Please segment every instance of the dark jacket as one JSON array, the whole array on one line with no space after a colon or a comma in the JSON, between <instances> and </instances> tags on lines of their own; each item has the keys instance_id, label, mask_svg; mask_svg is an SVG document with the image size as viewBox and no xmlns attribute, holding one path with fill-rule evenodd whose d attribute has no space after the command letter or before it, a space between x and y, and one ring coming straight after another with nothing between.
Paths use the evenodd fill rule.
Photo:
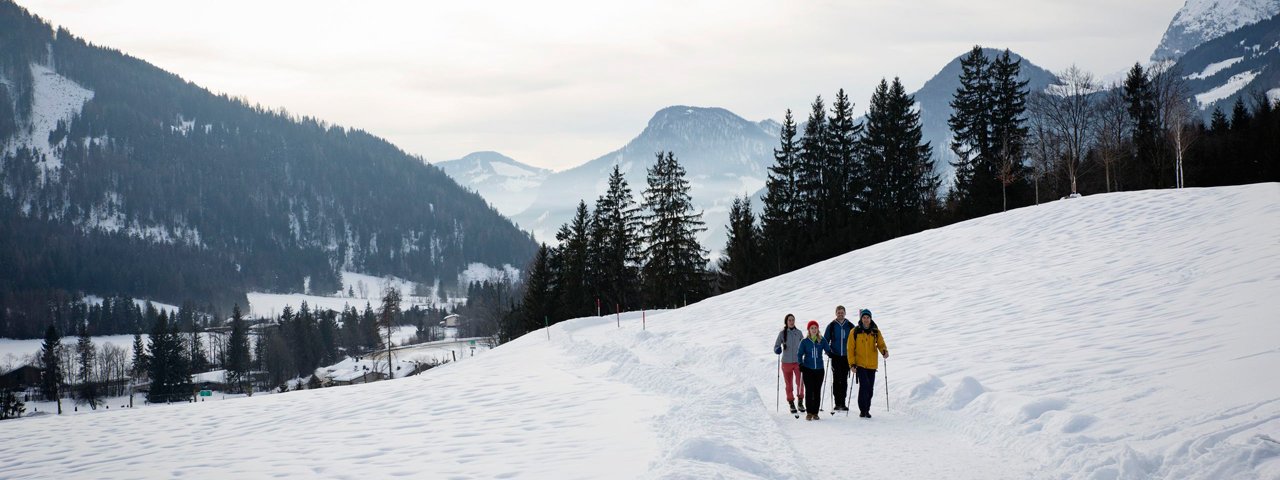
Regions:
<instances>
[{"instance_id":1,"label":"dark jacket","mask_svg":"<svg viewBox=\"0 0 1280 480\"><path fill-rule=\"evenodd\" d=\"M847 357L847 342L851 332L854 327L853 323L855 323L846 317L842 325L834 319L828 324L824 333L824 338L828 343L827 353L831 356Z\"/></svg>"}]
</instances>

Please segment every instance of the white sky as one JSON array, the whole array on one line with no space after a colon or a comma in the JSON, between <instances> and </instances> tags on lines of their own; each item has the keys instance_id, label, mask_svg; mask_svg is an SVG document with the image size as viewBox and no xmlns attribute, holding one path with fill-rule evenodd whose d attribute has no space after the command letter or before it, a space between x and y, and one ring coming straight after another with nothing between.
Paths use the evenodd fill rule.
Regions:
<instances>
[{"instance_id":1,"label":"white sky","mask_svg":"<svg viewBox=\"0 0 1280 480\"><path fill-rule=\"evenodd\" d=\"M339 2L333 1L17 0L34 13L98 45L120 49L216 92L244 97L254 103L369 131L431 161L447 160L480 150L495 150L532 165L563 170L619 148L641 131L654 111L675 104L724 107L751 120L780 119L787 107L802 112L817 93L829 98L843 86L861 110L879 78L898 76L913 91L950 60L975 44L1012 50L1055 72L1073 64L1105 76L1149 57L1182 0L1001 0L711 1L411 1Z\"/></svg>"}]
</instances>

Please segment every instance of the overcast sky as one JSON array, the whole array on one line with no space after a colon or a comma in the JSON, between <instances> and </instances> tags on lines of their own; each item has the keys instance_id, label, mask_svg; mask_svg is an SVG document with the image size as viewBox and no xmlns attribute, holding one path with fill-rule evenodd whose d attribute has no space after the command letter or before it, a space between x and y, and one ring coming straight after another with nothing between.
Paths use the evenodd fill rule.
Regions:
<instances>
[{"instance_id":1,"label":"overcast sky","mask_svg":"<svg viewBox=\"0 0 1280 480\"><path fill-rule=\"evenodd\" d=\"M1117 72L1149 56L1183 0L1009 0L705 1L411 1L333 2L327 1L17 0L32 12L98 45L119 49L212 90L242 97L259 104L370 131L429 161L447 160L480 150L495 150L527 163L557 170L577 165L620 147L640 132L654 112L671 104L724 107L751 120L780 119L787 108L803 112L815 94L829 96L844 87L861 111L880 77L900 76L908 89L914 91L951 59L975 44L1010 49L1055 72L1074 63L1101 76Z\"/></svg>"}]
</instances>

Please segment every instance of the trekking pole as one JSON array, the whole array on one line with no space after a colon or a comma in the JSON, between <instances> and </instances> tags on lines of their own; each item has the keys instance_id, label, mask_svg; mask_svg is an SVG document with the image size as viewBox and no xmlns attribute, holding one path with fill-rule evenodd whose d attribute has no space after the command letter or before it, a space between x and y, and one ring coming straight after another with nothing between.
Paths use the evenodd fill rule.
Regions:
<instances>
[{"instance_id":1,"label":"trekking pole","mask_svg":"<svg viewBox=\"0 0 1280 480\"><path fill-rule=\"evenodd\" d=\"M825 373L829 369L830 359L828 358L824 360L823 379L820 385L819 406L818 407L819 416L822 411L822 400L825 394L825 386L826 382Z\"/></svg>"},{"instance_id":2,"label":"trekking pole","mask_svg":"<svg viewBox=\"0 0 1280 480\"><path fill-rule=\"evenodd\" d=\"M780 376L781 354L777 355L778 360L776 376L775 389L775 410L780 412Z\"/></svg>"},{"instance_id":3,"label":"trekking pole","mask_svg":"<svg viewBox=\"0 0 1280 480\"><path fill-rule=\"evenodd\" d=\"M852 398L852 394L853 386L857 382L856 365L851 369L851 373L854 381L848 383L849 388L848 393L846 397L846 407ZM846 417L848 417L850 410L846 408Z\"/></svg>"},{"instance_id":4,"label":"trekking pole","mask_svg":"<svg viewBox=\"0 0 1280 480\"><path fill-rule=\"evenodd\" d=\"M888 412L888 357L884 357L884 411Z\"/></svg>"}]
</instances>

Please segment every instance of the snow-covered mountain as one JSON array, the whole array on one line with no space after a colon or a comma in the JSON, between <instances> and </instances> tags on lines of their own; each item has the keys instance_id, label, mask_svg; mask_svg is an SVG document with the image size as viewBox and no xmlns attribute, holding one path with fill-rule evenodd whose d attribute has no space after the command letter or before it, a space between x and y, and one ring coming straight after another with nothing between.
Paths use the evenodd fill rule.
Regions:
<instances>
[{"instance_id":1,"label":"snow-covered mountain","mask_svg":"<svg viewBox=\"0 0 1280 480\"><path fill-rule=\"evenodd\" d=\"M1280 0L1187 0L1183 7L1175 14L1160 42L1151 56L1151 61L1175 60L1205 42L1219 37L1240 27L1255 23L1280 13Z\"/></svg>"},{"instance_id":2,"label":"snow-covered mountain","mask_svg":"<svg viewBox=\"0 0 1280 480\"><path fill-rule=\"evenodd\" d=\"M534 198L531 207L513 217L521 227L534 233L538 240L554 242L554 232L570 219L580 199L591 205L607 186L607 178L614 165L620 166L638 200L646 184L646 169L655 163L655 154L660 151L672 151L685 168L696 208L702 209L708 229L700 238L705 248L722 249L729 208L734 196L753 193L764 186L768 167L774 163L772 152L778 141L779 124L770 120L751 122L725 109L684 106L672 106L658 111L639 135L620 149L576 167L551 174L532 194Z\"/></svg>"},{"instance_id":3,"label":"snow-covered mountain","mask_svg":"<svg viewBox=\"0 0 1280 480\"><path fill-rule=\"evenodd\" d=\"M194 477L641 478L845 478L854 467L858 478L1085 478L1268 479L1280 477L1280 387L1273 379L1278 360L1276 312L1280 307L1280 183L1225 188L1141 191L1091 196L1023 208L885 242L677 310L575 319L537 331L476 357L400 380L221 401L10 420L0 430L0 444L19 446L0 459L0 476L22 478ZM776 361L771 345L786 313L826 323L836 305L872 309L891 353L877 372L871 419L824 414L819 422L797 420L777 406ZM74 438L111 441L79 441L73 450L56 447Z\"/></svg>"},{"instance_id":4,"label":"snow-covered mountain","mask_svg":"<svg viewBox=\"0 0 1280 480\"><path fill-rule=\"evenodd\" d=\"M497 152L483 151L469 154L460 159L437 162L436 165L461 185L478 193L487 200L503 215L510 217L528 208L533 199L530 193L542 184L553 171L521 163Z\"/></svg>"},{"instance_id":5,"label":"snow-covered mountain","mask_svg":"<svg viewBox=\"0 0 1280 480\"><path fill-rule=\"evenodd\" d=\"M1189 51L1176 62L1175 67L1183 76L1196 103L1206 118L1217 108L1229 113L1236 99L1243 96L1247 104L1251 104L1254 93L1265 93L1274 101L1280 101L1280 14L1253 24L1245 26L1203 43Z\"/></svg>"}]
</instances>

